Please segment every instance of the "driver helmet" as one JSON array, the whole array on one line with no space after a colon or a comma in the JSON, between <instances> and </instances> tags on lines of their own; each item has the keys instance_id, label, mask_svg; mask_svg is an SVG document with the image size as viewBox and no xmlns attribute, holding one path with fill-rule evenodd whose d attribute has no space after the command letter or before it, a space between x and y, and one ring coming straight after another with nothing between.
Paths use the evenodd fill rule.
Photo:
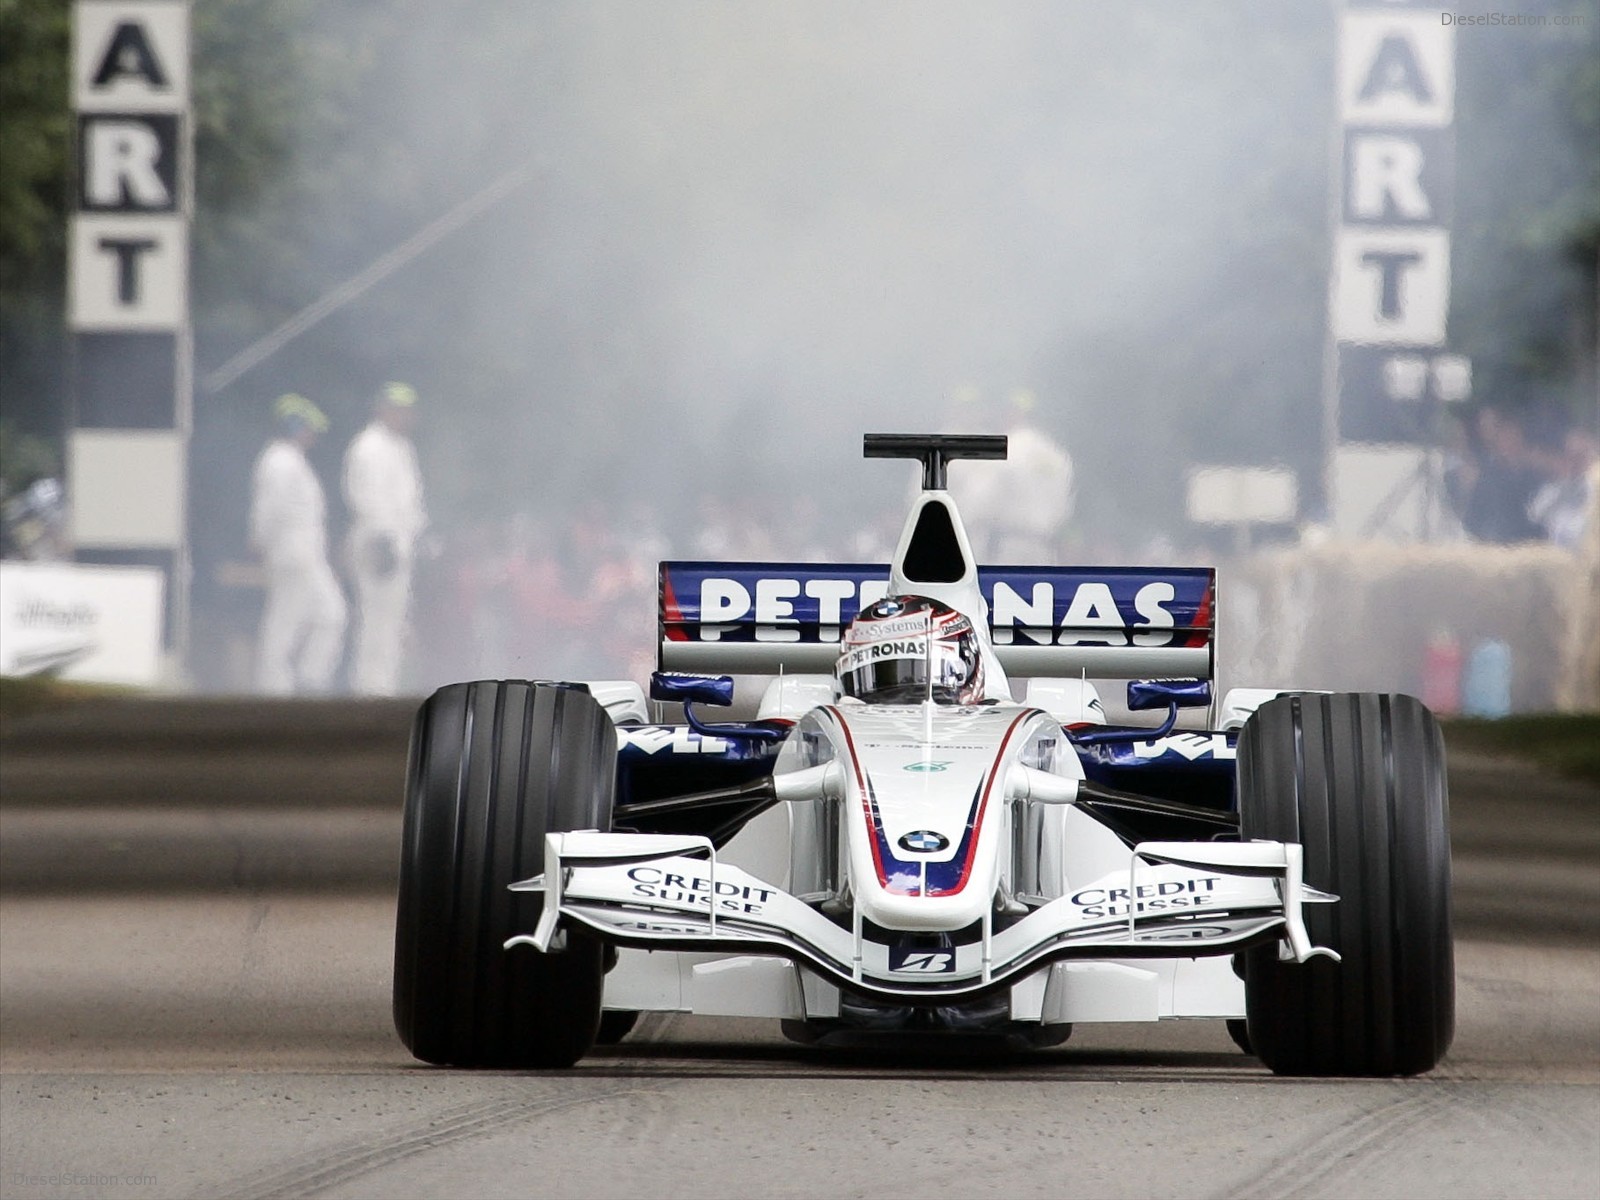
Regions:
<instances>
[{"instance_id":1,"label":"driver helmet","mask_svg":"<svg viewBox=\"0 0 1600 1200\"><path fill-rule=\"evenodd\" d=\"M977 635L968 616L940 602L918 595L887 596L862 610L846 631L835 671L844 695L870 703L916 704L930 697L940 703L976 704L984 697L983 670Z\"/></svg>"}]
</instances>

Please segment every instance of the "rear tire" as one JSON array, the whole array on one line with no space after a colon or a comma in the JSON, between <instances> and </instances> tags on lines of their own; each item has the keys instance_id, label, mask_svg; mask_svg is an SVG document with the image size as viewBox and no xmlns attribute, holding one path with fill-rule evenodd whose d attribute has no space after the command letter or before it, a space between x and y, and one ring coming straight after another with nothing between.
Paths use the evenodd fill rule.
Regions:
<instances>
[{"instance_id":1,"label":"rear tire","mask_svg":"<svg viewBox=\"0 0 1600 1200\"><path fill-rule=\"evenodd\" d=\"M607 713L585 691L522 681L485 681L444 686L423 703L414 722L409 760L396 931L393 1006L396 1027L407 1048L422 1061L466 1067L530 1068L570 1066L591 1049L600 1019L603 972L601 943L569 929L565 951L542 954L528 947L503 948L505 939L534 931L543 904L540 894L510 892L507 885L543 872L546 832L609 828L615 788L615 732Z\"/></svg>"},{"instance_id":2,"label":"rear tire","mask_svg":"<svg viewBox=\"0 0 1600 1200\"><path fill-rule=\"evenodd\" d=\"M1248 1044L1265 1065L1278 1074L1333 1076L1411 1076L1434 1068L1448 1048L1454 1032L1454 982L1447 788L1442 734L1432 714L1413 696L1364 694L1286 696L1261 707L1245 726L1237 749L1241 837L1298 842L1304 847L1304 882L1340 897L1337 903L1307 904L1303 910L1311 941L1341 954L1340 963L1319 956L1303 964L1279 962L1276 943L1246 952L1245 969Z\"/></svg>"}]
</instances>

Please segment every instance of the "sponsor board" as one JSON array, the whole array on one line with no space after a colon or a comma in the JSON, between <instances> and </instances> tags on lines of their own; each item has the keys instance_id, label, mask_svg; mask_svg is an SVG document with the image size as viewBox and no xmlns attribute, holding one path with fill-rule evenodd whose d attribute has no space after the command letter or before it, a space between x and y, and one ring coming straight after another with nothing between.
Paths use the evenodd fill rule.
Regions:
<instances>
[{"instance_id":1,"label":"sponsor board","mask_svg":"<svg viewBox=\"0 0 1600 1200\"><path fill-rule=\"evenodd\" d=\"M51 675L68 680L150 686L159 680L165 575L152 568L9 562L0 562L0 675Z\"/></svg>"},{"instance_id":2,"label":"sponsor board","mask_svg":"<svg viewBox=\"0 0 1600 1200\"><path fill-rule=\"evenodd\" d=\"M1147 647L1206 646L1210 641L1212 574L1208 569L1081 568L1006 568L980 568L978 585L990 609L990 627L996 645ZM660 571L662 637L668 641L838 642L842 630L862 608L881 598L887 587L888 566L769 563L664 562Z\"/></svg>"},{"instance_id":3,"label":"sponsor board","mask_svg":"<svg viewBox=\"0 0 1600 1200\"><path fill-rule=\"evenodd\" d=\"M1324 400L1336 417L1339 443L1425 445L1435 440L1438 405L1463 399L1470 391L1470 367L1460 356L1446 353L1451 280L1451 229L1454 211L1454 20L1450 0L1429 6L1403 0L1382 4L1352 0L1338 16L1337 90L1342 155L1329 294L1329 335L1337 355ZM1342 530L1364 525L1362 491L1341 486L1336 448L1330 447L1329 477L1334 524ZM1387 519L1396 529L1417 527L1391 515Z\"/></svg>"},{"instance_id":4,"label":"sponsor board","mask_svg":"<svg viewBox=\"0 0 1600 1200\"><path fill-rule=\"evenodd\" d=\"M70 88L76 131L76 187L67 232L66 325L73 333L73 440L134 432L165 432L177 447L175 457L158 451L104 472L81 473L72 481L73 523L79 549L170 549L174 580L187 576L187 446L191 387L189 215L193 208L193 124L190 117L191 29L189 0L81 0L73 6ZM187 629L188 589L172 588L172 633L182 639Z\"/></svg>"},{"instance_id":5,"label":"sponsor board","mask_svg":"<svg viewBox=\"0 0 1600 1200\"><path fill-rule=\"evenodd\" d=\"M100 1L75 5L71 93L77 114L78 185L76 211L70 220L68 325L76 331L176 331L188 320L188 185L191 136L188 127L189 77L189 7L180 0Z\"/></svg>"}]
</instances>

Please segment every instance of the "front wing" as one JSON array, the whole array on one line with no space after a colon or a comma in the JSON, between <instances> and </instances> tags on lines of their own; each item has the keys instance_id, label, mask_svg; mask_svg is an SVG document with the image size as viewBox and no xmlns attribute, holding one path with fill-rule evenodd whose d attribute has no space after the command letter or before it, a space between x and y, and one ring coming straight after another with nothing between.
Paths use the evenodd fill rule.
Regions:
<instances>
[{"instance_id":1,"label":"front wing","mask_svg":"<svg viewBox=\"0 0 1600 1200\"><path fill-rule=\"evenodd\" d=\"M581 832L548 834L544 874L511 885L512 890L543 892L545 904L536 929L506 940L506 950L523 945L548 953L563 921L583 926L613 945L645 949L781 956L806 967L837 986L884 999L960 999L1008 986L1051 962L1064 959L1184 958L1229 953L1277 937L1284 959L1298 961L1335 952L1312 945L1303 923L1302 904L1338 900L1302 883L1300 845L1262 840L1245 843L1143 842L1133 848L1128 869L1040 905L999 931L986 918L978 941L934 950L909 951L866 937L858 909L848 929L793 895L734 866L718 863L714 846L703 836Z\"/></svg>"}]
</instances>

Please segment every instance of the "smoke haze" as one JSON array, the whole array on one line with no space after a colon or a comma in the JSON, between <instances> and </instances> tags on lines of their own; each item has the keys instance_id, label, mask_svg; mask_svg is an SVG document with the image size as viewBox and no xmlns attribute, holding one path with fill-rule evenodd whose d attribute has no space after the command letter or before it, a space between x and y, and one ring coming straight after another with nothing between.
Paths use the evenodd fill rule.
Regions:
<instances>
[{"instance_id":1,"label":"smoke haze","mask_svg":"<svg viewBox=\"0 0 1600 1200\"><path fill-rule=\"evenodd\" d=\"M1175 4L1124 14L1100 6L744 5L532 7L518 4L452 8L401 42L384 41L337 156L378 155L363 212L306 210L295 232L332 271L303 281L308 299L459 199L526 163L530 182L239 385L266 392L313 369L337 393L398 372L425 376L447 457L541 468L516 502L550 504L549 483L592 488L607 466L625 494L679 492L660 468L677 461L701 479L719 470L800 487L820 468L848 492L871 483L856 459L864 428L929 428L955 388L1040 393L1042 421L1074 450L1108 450L1137 426L1159 451L1174 424L1227 452L1228 409L1294 415L1300 428L1269 452L1303 450L1316 431L1314 363L1269 339L1286 295L1314 317L1323 268L1331 18L1261 3L1212 16ZM1167 344L1184 353L1205 321L1236 327L1243 312L1266 318L1259 344L1215 346L1211 377L1179 383L1155 366ZM331 148L300 144L296 162L312 171ZM1172 496L1130 503L1158 521ZM1174 394L1212 386L1227 380L1229 396Z\"/></svg>"},{"instance_id":2,"label":"smoke haze","mask_svg":"<svg viewBox=\"0 0 1600 1200\"><path fill-rule=\"evenodd\" d=\"M423 395L422 456L436 525L448 536L521 513L562 526L588 508L626 522L647 513L673 553L693 552L694 524L708 495L771 527L774 554L791 554L782 525L801 495L828 527L852 531L863 512L900 509L910 469L860 460L862 432L930 430L949 423L954 395L1034 392L1036 422L1072 452L1079 471L1076 543L1088 559L1136 555L1155 537L1183 546L1182 475L1194 462L1286 463L1315 497L1333 138L1333 6L1260 3L794 4L285 4L304 66L329 89L298 110L286 175L263 210L283 243L254 262L216 244L196 267L202 375L454 206L520 169L527 181L219 393L198 398L196 507L215 516L198 536L201 568L240 553L247 467L266 433L265 404L282 390L313 394L335 418L320 457L326 479L382 379L410 379ZM228 306L239 293L265 298L253 322Z\"/></svg>"}]
</instances>

